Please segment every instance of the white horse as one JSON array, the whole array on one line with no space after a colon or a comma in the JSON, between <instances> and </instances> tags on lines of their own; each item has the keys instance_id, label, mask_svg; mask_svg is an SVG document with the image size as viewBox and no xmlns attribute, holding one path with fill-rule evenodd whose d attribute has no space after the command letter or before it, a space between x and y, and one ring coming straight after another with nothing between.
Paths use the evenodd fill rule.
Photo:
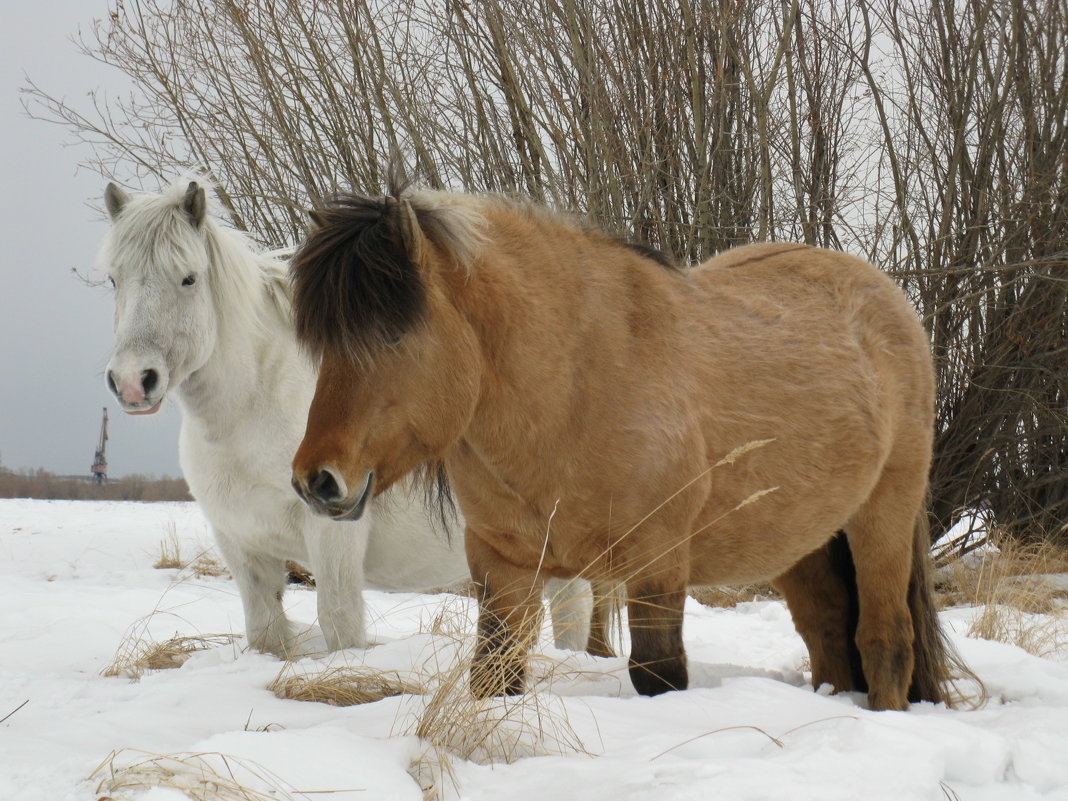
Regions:
<instances>
[{"instance_id":1,"label":"white horse","mask_svg":"<svg viewBox=\"0 0 1068 801\"><path fill-rule=\"evenodd\" d=\"M243 604L247 638L252 647L286 657L304 653L309 644L285 615L282 602L289 559L309 567L316 580L318 621L330 650L367 645L362 589L424 590L454 583L469 576L459 526L448 537L427 535L433 512L422 502L399 492L375 501L370 517L354 523L330 521L313 514L291 489L291 459L301 438L315 383L315 368L298 349L291 327L286 263L254 247L249 239L208 214L204 187L187 175L161 193L131 196L109 183L104 198L113 224L98 257L115 289L115 349L106 370L106 382L126 413L154 414L170 392L181 408L180 461L188 485L211 523L220 550L237 584ZM586 647L592 603L587 582L560 583L551 595L556 644L576 650Z\"/></svg>"}]
</instances>

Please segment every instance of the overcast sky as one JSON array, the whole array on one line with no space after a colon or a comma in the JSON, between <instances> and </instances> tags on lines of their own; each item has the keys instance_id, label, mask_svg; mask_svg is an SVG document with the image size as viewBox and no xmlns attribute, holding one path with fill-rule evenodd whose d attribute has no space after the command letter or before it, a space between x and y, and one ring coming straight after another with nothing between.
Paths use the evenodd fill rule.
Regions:
<instances>
[{"instance_id":1,"label":"overcast sky","mask_svg":"<svg viewBox=\"0 0 1068 801\"><path fill-rule=\"evenodd\" d=\"M18 22L0 26L0 141L3 145L0 220L5 248L0 263L0 465L14 469L40 467L62 474L88 474L98 437L102 408L107 405L111 422L108 458L111 476L139 473L180 476L177 455L178 413L170 402L154 416L132 417L123 414L103 385L103 369L110 355L112 302L109 289L86 287L70 270L89 272L107 225L100 212L90 207L102 197L104 181L92 172L76 166L88 156L83 148L64 146L71 136L55 126L25 117L18 91L28 75L51 94L76 100L94 88L122 88L123 78L77 52L69 37L107 13L107 0L53 0L19 7Z\"/></svg>"}]
</instances>

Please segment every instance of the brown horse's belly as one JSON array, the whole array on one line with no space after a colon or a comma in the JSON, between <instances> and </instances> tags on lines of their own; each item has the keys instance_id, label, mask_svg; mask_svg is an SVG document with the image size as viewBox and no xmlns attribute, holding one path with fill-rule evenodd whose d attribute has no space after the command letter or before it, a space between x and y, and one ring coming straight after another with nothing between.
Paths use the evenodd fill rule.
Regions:
<instances>
[{"instance_id":1,"label":"brown horse's belly","mask_svg":"<svg viewBox=\"0 0 1068 801\"><path fill-rule=\"evenodd\" d=\"M742 508L727 510L713 500L702 511L694 527L700 533L692 539L690 582L694 584L736 584L771 580L782 574L805 556L823 545L844 527L867 496L878 475L878 463L872 463L867 468L827 473L816 489L807 483L793 484L787 479L775 490L753 500Z\"/></svg>"},{"instance_id":2,"label":"brown horse's belly","mask_svg":"<svg viewBox=\"0 0 1068 801\"><path fill-rule=\"evenodd\" d=\"M806 555L821 546L833 536L833 531L825 535L784 538L774 541L739 543L746 538L744 532L738 532L729 540L740 541L736 547L731 547L729 542L706 540L695 544L691 552L691 570L689 580L690 585L731 585L769 581L784 573Z\"/></svg>"}]
</instances>

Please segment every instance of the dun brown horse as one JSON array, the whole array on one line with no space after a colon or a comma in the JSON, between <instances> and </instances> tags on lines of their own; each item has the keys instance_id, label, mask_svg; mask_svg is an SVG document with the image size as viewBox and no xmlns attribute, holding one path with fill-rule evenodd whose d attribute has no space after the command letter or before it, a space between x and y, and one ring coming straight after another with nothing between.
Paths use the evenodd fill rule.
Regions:
<instances>
[{"instance_id":1,"label":"dun brown horse","mask_svg":"<svg viewBox=\"0 0 1068 801\"><path fill-rule=\"evenodd\" d=\"M877 268L846 254L797 245L761 244L726 252L693 269L680 269L647 247L632 246L549 210L499 198L394 190L384 198L343 195L312 215L315 225L292 265L298 338L322 363L304 439L294 459L294 486L335 519L358 518L366 501L424 463L443 463L467 523L466 554L480 593L479 640L471 675L475 694L522 691L525 648L546 576L579 576L626 583L631 641L630 674L637 692L648 695L688 686L682 631L686 586L775 580L810 651L814 683L867 691L872 709L905 709L909 700L942 701L949 655L929 595L925 500L933 430L933 376L926 336L903 292Z\"/></svg>"}]
</instances>

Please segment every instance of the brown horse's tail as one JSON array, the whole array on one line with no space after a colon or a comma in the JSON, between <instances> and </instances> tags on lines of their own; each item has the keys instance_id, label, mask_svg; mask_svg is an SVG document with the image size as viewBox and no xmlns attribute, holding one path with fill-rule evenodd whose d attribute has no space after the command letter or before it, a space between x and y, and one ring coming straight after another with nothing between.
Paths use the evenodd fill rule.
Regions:
<instances>
[{"instance_id":1,"label":"brown horse's tail","mask_svg":"<svg viewBox=\"0 0 1068 801\"><path fill-rule=\"evenodd\" d=\"M934 596L929 551L929 532L926 507L918 514L914 529L913 557L908 590L908 604L914 631L914 666L908 694L909 702L925 701L953 703L956 699L949 689L952 682L961 679L974 681L983 695L982 685L978 678L964 663L949 642L939 622ZM849 594L848 626L849 657L854 686L860 690L867 691L860 654L855 643L856 630L859 619L859 606L854 563L845 533L840 531L827 545L833 569L843 582Z\"/></svg>"},{"instance_id":2,"label":"brown horse's tail","mask_svg":"<svg viewBox=\"0 0 1068 801\"><path fill-rule=\"evenodd\" d=\"M908 590L908 604L912 619L914 632L914 669L907 697L910 702L924 701L939 702L948 701L946 686L950 678L950 664L960 662L941 628L933 595L933 585L929 553L930 543L926 505L917 516L914 531L912 565Z\"/></svg>"},{"instance_id":3,"label":"brown horse's tail","mask_svg":"<svg viewBox=\"0 0 1068 801\"><path fill-rule=\"evenodd\" d=\"M918 514L914 527L913 559L908 592L908 603L914 627L914 668L908 695L909 702L925 701L944 702L951 705L960 700L959 693L952 691L953 682L964 680L974 682L978 689L980 700L986 693L980 680L966 665L950 643L939 621L934 595L930 552L930 533L926 504Z\"/></svg>"}]
</instances>

